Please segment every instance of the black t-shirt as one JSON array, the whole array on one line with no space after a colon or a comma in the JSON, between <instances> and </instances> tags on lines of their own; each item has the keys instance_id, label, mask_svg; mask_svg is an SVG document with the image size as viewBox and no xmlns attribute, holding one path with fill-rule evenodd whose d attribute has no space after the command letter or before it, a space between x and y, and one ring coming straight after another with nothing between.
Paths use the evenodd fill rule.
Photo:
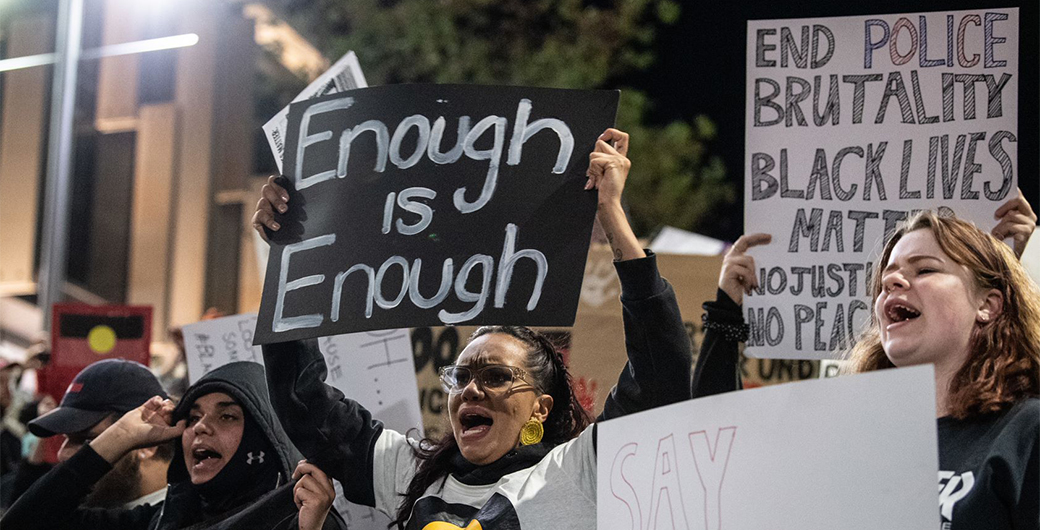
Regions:
<instances>
[{"instance_id":1,"label":"black t-shirt","mask_svg":"<svg viewBox=\"0 0 1040 530\"><path fill-rule=\"evenodd\" d=\"M939 491L941 530L1040 530L1040 399L1032 398L1020 402L1004 413L963 420L946 417L938 419L939 459Z\"/></svg>"}]
</instances>

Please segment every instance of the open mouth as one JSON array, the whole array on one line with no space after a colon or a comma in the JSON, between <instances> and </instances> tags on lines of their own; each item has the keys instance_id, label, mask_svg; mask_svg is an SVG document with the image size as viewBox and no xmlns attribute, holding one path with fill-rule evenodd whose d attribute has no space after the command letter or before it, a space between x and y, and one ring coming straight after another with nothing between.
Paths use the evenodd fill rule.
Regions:
<instances>
[{"instance_id":1,"label":"open mouth","mask_svg":"<svg viewBox=\"0 0 1040 530\"><path fill-rule=\"evenodd\" d=\"M194 464L197 465L204 464L207 460L214 459L219 461L222 457L221 454L211 449L204 447L199 447L192 450L192 456L194 460Z\"/></svg>"},{"instance_id":2,"label":"open mouth","mask_svg":"<svg viewBox=\"0 0 1040 530\"><path fill-rule=\"evenodd\" d=\"M922 314L915 309L907 305L900 303L894 303L887 306L886 311L886 317L893 323L898 323L916 319Z\"/></svg>"},{"instance_id":3,"label":"open mouth","mask_svg":"<svg viewBox=\"0 0 1040 530\"><path fill-rule=\"evenodd\" d=\"M460 422L464 433L472 431L485 430L491 427L493 421L490 417L477 413L465 413L460 416Z\"/></svg>"}]
</instances>

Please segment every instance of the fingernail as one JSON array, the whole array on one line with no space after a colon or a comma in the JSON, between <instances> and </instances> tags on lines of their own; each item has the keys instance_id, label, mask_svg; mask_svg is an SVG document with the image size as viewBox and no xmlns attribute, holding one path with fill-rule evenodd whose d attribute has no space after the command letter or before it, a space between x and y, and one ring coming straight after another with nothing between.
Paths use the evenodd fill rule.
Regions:
<instances>
[{"instance_id":1,"label":"fingernail","mask_svg":"<svg viewBox=\"0 0 1040 530\"><path fill-rule=\"evenodd\" d=\"M282 195L281 197L284 202L289 202L289 197L286 195Z\"/></svg>"},{"instance_id":2,"label":"fingernail","mask_svg":"<svg viewBox=\"0 0 1040 530\"><path fill-rule=\"evenodd\" d=\"M280 228L280 224L276 222L272 222L271 224L271 228L274 230L279 230Z\"/></svg>"},{"instance_id":3,"label":"fingernail","mask_svg":"<svg viewBox=\"0 0 1040 530\"><path fill-rule=\"evenodd\" d=\"M287 210L287 206L283 204L280 204L278 207L279 212L283 213Z\"/></svg>"}]
</instances>

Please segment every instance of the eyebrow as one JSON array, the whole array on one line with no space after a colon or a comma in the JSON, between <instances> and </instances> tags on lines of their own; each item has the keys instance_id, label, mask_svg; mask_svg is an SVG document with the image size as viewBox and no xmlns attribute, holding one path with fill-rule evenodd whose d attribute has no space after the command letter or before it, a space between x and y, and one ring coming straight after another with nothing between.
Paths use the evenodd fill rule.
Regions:
<instances>
[{"instance_id":1,"label":"eyebrow","mask_svg":"<svg viewBox=\"0 0 1040 530\"><path fill-rule=\"evenodd\" d=\"M946 263L940 258L935 256L923 254L917 254L919 255L914 255L906 259L907 262L912 264L918 262L925 260L933 260L937 261L941 263ZM892 270L897 267L897 264L891 261L887 267L881 272L886 273Z\"/></svg>"},{"instance_id":2,"label":"eyebrow","mask_svg":"<svg viewBox=\"0 0 1040 530\"><path fill-rule=\"evenodd\" d=\"M219 402L214 406L219 409L225 409L230 407L234 407L243 408L240 404L234 401L222 401L224 402ZM201 408L197 402L191 406L191 410L196 410Z\"/></svg>"}]
</instances>

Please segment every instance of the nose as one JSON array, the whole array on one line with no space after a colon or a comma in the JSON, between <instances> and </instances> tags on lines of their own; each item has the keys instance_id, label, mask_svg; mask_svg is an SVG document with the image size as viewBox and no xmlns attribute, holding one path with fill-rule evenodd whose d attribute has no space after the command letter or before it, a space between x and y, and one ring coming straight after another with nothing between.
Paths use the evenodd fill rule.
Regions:
<instances>
[{"instance_id":1,"label":"nose","mask_svg":"<svg viewBox=\"0 0 1040 530\"><path fill-rule=\"evenodd\" d=\"M884 292L891 292L897 289L905 289L909 287L909 283L905 277L898 271L892 271L884 275L882 279L882 284Z\"/></svg>"},{"instance_id":2,"label":"nose","mask_svg":"<svg viewBox=\"0 0 1040 530\"><path fill-rule=\"evenodd\" d=\"M81 448L82 444L77 442L75 442L66 437L61 446L57 454L58 462L64 462L68 460ZM42 443L41 439L40 443Z\"/></svg>"},{"instance_id":3,"label":"nose","mask_svg":"<svg viewBox=\"0 0 1040 530\"><path fill-rule=\"evenodd\" d=\"M208 425L208 416L203 416L192 426L192 430L194 431L196 435L204 433L209 434L211 433L210 429Z\"/></svg>"},{"instance_id":4,"label":"nose","mask_svg":"<svg viewBox=\"0 0 1040 530\"><path fill-rule=\"evenodd\" d=\"M470 381L462 388L461 396L465 401L481 399L484 395L484 391L478 381L478 377L472 377Z\"/></svg>"}]
</instances>

